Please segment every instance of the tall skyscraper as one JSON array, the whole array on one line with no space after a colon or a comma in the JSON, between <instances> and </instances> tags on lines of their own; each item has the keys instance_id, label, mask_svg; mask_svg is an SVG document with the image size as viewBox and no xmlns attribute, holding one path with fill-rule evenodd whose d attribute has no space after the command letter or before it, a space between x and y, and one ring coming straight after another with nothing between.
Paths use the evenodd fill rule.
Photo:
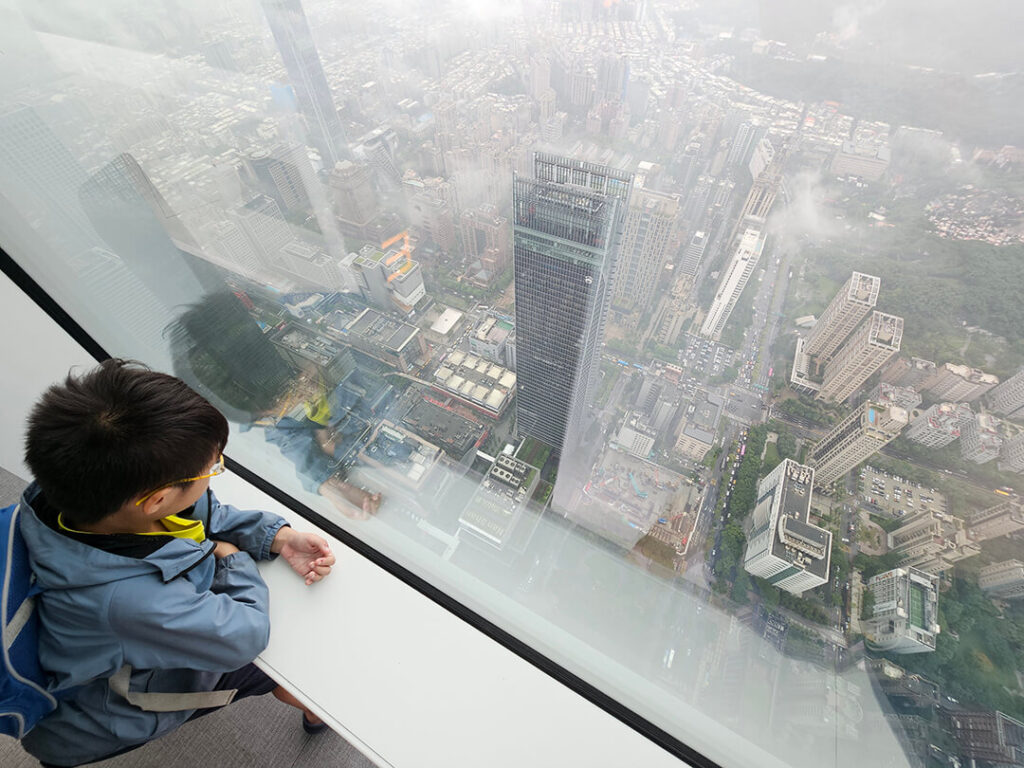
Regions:
<instances>
[{"instance_id":1,"label":"tall skyscraper","mask_svg":"<svg viewBox=\"0 0 1024 768\"><path fill-rule=\"evenodd\" d=\"M720 336L731 313L758 263L765 244L765 237L759 229L749 228L745 232L722 279L707 315L701 328L700 335L717 340Z\"/></svg>"},{"instance_id":2,"label":"tall skyscraper","mask_svg":"<svg viewBox=\"0 0 1024 768\"><path fill-rule=\"evenodd\" d=\"M988 396L988 401L992 410L1001 415L1018 418L1024 416L1024 367L1014 375L991 390Z\"/></svg>"},{"instance_id":3,"label":"tall skyscraper","mask_svg":"<svg viewBox=\"0 0 1024 768\"><path fill-rule=\"evenodd\" d=\"M349 157L348 143L310 31L301 0L260 0L289 77L299 111L305 120L311 143L319 151L325 168L333 168L336 163Z\"/></svg>"},{"instance_id":4,"label":"tall skyscraper","mask_svg":"<svg viewBox=\"0 0 1024 768\"><path fill-rule=\"evenodd\" d=\"M513 185L514 232L514 272L516 305L518 395L517 426L519 434L533 436L560 450L571 422L584 409L596 379L598 356L617 266L619 238L633 179L631 174L598 165L537 152L534 159L534 179L515 177Z\"/></svg>"},{"instance_id":5,"label":"tall skyscraper","mask_svg":"<svg viewBox=\"0 0 1024 768\"><path fill-rule=\"evenodd\" d=\"M881 281L878 277L854 271L851 276L835 296L806 337L803 348L805 353L816 357L820 363L827 363L842 343L873 308L877 301Z\"/></svg>"},{"instance_id":6,"label":"tall skyscraper","mask_svg":"<svg viewBox=\"0 0 1024 768\"><path fill-rule=\"evenodd\" d=\"M614 297L617 306L643 309L651 300L663 271L669 253L677 247L680 202L678 196L659 193L641 188L633 190L624 223L620 249L621 253L614 289Z\"/></svg>"},{"instance_id":7,"label":"tall skyscraper","mask_svg":"<svg viewBox=\"0 0 1024 768\"><path fill-rule=\"evenodd\" d=\"M936 636L940 633L937 613L938 595L938 576L909 567L894 569L877 575L868 580L867 587L875 599L873 613L864 623L863 628L867 644L876 650L904 654L935 651Z\"/></svg>"},{"instance_id":8,"label":"tall skyscraper","mask_svg":"<svg viewBox=\"0 0 1024 768\"><path fill-rule=\"evenodd\" d=\"M832 533L809 523L810 506L814 481L814 470L789 459L785 459L758 484L758 502L753 513L753 523L744 561L746 571L796 595L828 582Z\"/></svg>"},{"instance_id":9,"label":"tall skyscraper","mask_svg":"<svg viewBox=\"0 0 1024 768\"><path fill-rule=\"evenodd\" d=\"M819 442L812 449L809 464L815 468L816 481L819 486L827 486L866 459L897 437L908 422L908 415L905 409L894 406L883 406L870 402L865 402L839 423Z\"/></svg>"},{"instance_id":10,"label":"tall skyscraper","mask_svg":"<svg viewBox=\"0 0 1024 768\"><path fill-rule=\"evenodd\" d=\"M818 399L842 402L855 392L865 381L899 351L903 333L903 318L885 313L874 311L870 319L861 326L832 358L825 368L824 375Z\"/></svg>"},{"instance_id":11,"label":"tall skyscraper","mask_svg":"<svg viewBox=\"0 0 1024 768\"><path fill-rule=\"evenodd\" d=\"M82 207L96 231L124 266L131 270L169 308L189 304L198 300L207 288L193 270L194 258L182 252L172 240L172 236L184 246L195 245L193 237L133 156L125 153L116 157L89 177L79 188L78 192ZM217 282L208 287L215 290Z\"/></svg>"}]
</instances>

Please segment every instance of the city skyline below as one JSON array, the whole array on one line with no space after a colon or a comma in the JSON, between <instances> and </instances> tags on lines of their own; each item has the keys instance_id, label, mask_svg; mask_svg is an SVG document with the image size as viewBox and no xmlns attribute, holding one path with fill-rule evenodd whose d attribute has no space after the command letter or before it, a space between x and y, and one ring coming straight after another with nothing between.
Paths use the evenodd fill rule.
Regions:
<instances>
[{"instance_id":1,"label":"city skyline below","mask_svg":"<svg viewBox=\"0 0 1024 768\"><path fill-rule=\"evenodd\" d=\"M1018 78L997 51L978 51L978 69L953 42L942 56L886 6L847 17L798 0L771 14L746 1L733 8L655 0L613 2L355 4L333 0L181 1L147 10L64 1L14 12L5 49L39 76L13 75L0 87L0 239L5 250L105 348L182 376L230 417L232 457L342 526L369 505L382 541L443 590L469 599L505 630L579 666L579 676L722 766L852 764L946 765L981 753L969 722L1024 722L1024 609L1019 535L1024 529L1024 313L1014 290L1024 279L1023 149L1012 119ZM932 32L978 28L963 14L920 8L920 26Z\"/></svg>"}]
</instances>

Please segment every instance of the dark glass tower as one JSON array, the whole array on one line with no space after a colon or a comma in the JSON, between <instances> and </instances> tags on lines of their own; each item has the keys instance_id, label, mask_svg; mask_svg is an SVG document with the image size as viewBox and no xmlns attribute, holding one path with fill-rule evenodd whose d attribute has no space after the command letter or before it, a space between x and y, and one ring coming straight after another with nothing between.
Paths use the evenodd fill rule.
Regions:
<instances>
[{"instance_id":1,"label":"dark glass tower","mask_svg":"<svg viewBox=\"0 0 1024 768\"><path fill-rule=\"evenodd\" d=\"M325 167L330 170L339 161L349 157L346 137L332 97L312 35L300 0L262 0L262 5L294 90L299 111L305 119L312 144L318 149Z\"/></svg>"},{"instance_id":2,"label":"dark glass tower","mask_svg":"<svg viewBox=\"0 0 1024 768\"><path fill-rule=\"evenodd\" d=\"M535 437L560 450L572 425L578 420L589 403L598 368L598 359L618 258L618 241L633 179L632 174L589 163L538 153L534 159L535 179L514 179L514 273L515 277L518 391L517 420L519 434Z\"/></svg>"}]
</instances>

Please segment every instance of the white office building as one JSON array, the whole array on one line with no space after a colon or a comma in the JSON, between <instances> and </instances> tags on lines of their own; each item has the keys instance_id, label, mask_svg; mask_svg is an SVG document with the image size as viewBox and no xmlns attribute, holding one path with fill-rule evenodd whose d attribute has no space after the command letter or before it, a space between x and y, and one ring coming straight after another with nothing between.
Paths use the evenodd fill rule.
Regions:
<instances>
[{"instance_id":1,"label":"white office building","mask_svg":"<svg viewBox=\"0 0 1024 768\"><path fill-rule=\"evenodd\" d=\"M766 477L758 484L758 500L753 513L753 524L744 562L746 571L796 595L826 583L829 577L831 533L808 522L815 470L786 458Z\"/></svg>"},{"instance_id":2,"label":"white office building","mask_svg":"<svg viewBox=\"0 0 1024 768\"><path fill-rule=\"evenodd\" d=\"M718 340L726 323L760 258L765 242L764 236L759 229L749 228L744 232L737 249L724 276L721 281L710 309L701 328L701 336Z\"/></svg>"}]
</instances>

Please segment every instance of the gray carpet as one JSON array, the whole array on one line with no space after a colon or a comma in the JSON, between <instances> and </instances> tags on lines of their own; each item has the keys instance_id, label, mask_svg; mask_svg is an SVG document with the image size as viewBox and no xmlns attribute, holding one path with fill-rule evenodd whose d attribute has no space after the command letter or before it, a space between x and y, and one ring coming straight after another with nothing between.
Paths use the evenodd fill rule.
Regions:
<instances>
[{"instance_id":1,"label":"gray carpet","mask_svg":"<svg viewBox=\"0 0 1024 768\"><path fill-rule=\"evenodd\" d=\"M184 726L177 731L132 753L92 765L110 768L372 768L373 764L342 738L330 731L312 737L303 731L299 711L268 696L246 699ZM0 766L7 768L39 768L39 763L24 752L16 741L0 735ZM16 502L26 482L0 467L0 507Z\"/></svg>"}]
</instances>

